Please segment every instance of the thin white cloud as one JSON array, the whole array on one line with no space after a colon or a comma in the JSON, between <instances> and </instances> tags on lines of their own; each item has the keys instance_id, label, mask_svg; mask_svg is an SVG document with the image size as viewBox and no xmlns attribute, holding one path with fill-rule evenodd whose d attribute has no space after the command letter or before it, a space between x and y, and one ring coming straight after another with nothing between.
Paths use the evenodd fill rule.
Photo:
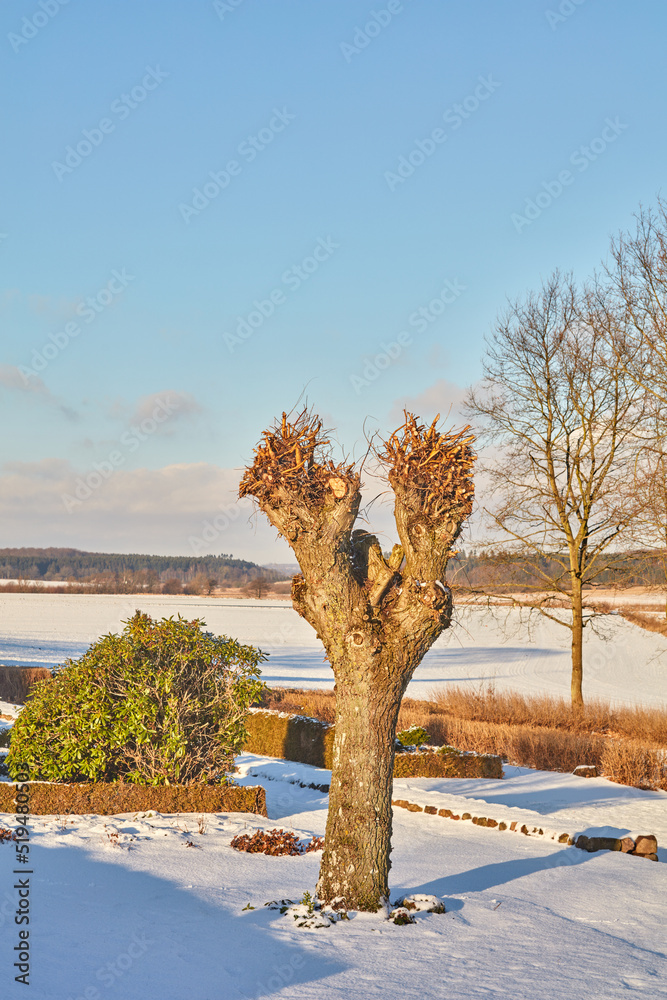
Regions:
<instances>
[{"instance_id":1,"label":"thin white cloud","mask_svg":"<svg viewBox=\"0 0 667 1000\"><path fill-rule=\"evenodd\" d=\"M465 422L461 409L466 390L456 383L444 379L440 379L417 395L401 397L394 402L389 419L390 424L400 425L403 421L403 409L414 413L424 421L430 423L439 412L443 426L458 425Z\"/></svg>"},{"instance_id":2,"label":"thin white cloud","mask_svg":"<svg viewBox=\"0 0 667 1000\"><path fill-rule=\"evenodd\" d=\"M34 399L38 399L56 408L69 419L78 419L78 414L71 408L62 403L48 388L40 377L24 375L17 366L4 364L0 364L0 387L6 389L19 392Z\"/></svg>"},{"instance_id":3,"label":"thin white cloud","mask_svg":"<svg viewBox=\"0 0 667 1000\"><path fill-rule=\"evenodd\" d=\"M132 402L119 396L106 406L106 414L114 420L120 420L128 426L139 425L144 421L157 419L162 433L173 433L174 422L190 419L203 413L204 409L191 393L172 389L166 389L161 391L140 396Z\"/></svg>"},{"instance_id":4,"label":"thin white cloud","mask_svg":"<svg viewBox=\"0 0 667 1000\"><path fill-rule=\"evenodd\" d=\"M18 367L12 365L0 364L0 385L5 388L14 389L23 392L35 394L50 398L54 398L43 381L38 377L30 377L22 375Z\"/></svg>"},{"instance_id":5,"label":"thin white cloud","mask_svg":"<svg viewBox=\"0 0 667 1000\"><path fill-rule=\"evenodd\" d=\"M36 462L10 462L0 468L0 546L65 545L94 551L147 552L190 555L228 553L258 562L282 562L291 560L290 551L263 516L254 516L252 505L236 500L242 470L224 469L209 463L176 464L157 469L126 469L121 466L111 471L101 461L82 471L64 459L52 458Z\"/></svg>"},{"instance_id":6,"label":"thin white cloud","mask_svg":"<svg viewBox=\"0 0 667 1000\"><path fill-rule=\"evenodd\" d=\"M168 412L172 420L179 420L193 416L202 412L202 407L190 393L174 390L165 390L140 397L135 404L133 412L130 418L130 423L140 423L144 420L153 418L156 410L160 413Z\"/></svg>"}]
</instances>

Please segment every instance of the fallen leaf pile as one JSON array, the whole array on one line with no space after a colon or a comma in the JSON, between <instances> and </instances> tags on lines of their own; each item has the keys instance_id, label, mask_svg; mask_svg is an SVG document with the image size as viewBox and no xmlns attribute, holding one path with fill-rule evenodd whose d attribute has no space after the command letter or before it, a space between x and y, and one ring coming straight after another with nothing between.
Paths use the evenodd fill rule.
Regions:
<instances>
[{"instance_id":1,"label":"fallen leaf pile","mask_svg":"<svg viewBox=\"0 0 667 1000\"><path fill-rule=\"evenodd\" d=\"M269 831L257 830L253 835L245 834L235 836L231 842L231 846L237 850L252 853L261 853L274 856L283 855L301 855L314 851L321 850L324 846L324 838L314 836L306 846L293 832L280 829L274 829Z\"/></svg>"}]
</instances>

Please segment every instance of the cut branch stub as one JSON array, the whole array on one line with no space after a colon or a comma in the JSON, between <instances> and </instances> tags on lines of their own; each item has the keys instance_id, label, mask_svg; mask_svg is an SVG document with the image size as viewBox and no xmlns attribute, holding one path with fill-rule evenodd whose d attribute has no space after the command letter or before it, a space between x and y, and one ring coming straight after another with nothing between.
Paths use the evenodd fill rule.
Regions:
<instances>
[{"instance_id":1,"label":"cut branch stub","mask_svg":"<svg viewBox=\"0 0 667 1000\"><path fill-rule=\"evenodd\" d=\"M474 439L468 426L459 431L442 434L437 430L438 415L429 428L419 424L414 415L405 411L405 423L384 442L384 449L377 455L388 467L388 478L396 496L395 513L397 528L405 553L408 572L417 578L434 580L443 574L451 545L460 532L462 524L472 511L474 488L472 476L475 454L471 446Z\"/></svg>"},{"instance_id":2,"label":"cut branch stub","mask_svg":"<svg viewBox=\"0 0 667 1000\"><path fill-rule=\"evenodd\" d=\"M312 508L320 507L329 496L339 500L352 494L360 483L353 465L337 464L323 454L328 442L323 433L321 420L305 408L291 423L285 413L274 428L263 433L262 440L254 450L254 463L246 469L238 491L241 497L252 494L262 505L279 506L289 493Z\"/></svg>"}]
</instances>

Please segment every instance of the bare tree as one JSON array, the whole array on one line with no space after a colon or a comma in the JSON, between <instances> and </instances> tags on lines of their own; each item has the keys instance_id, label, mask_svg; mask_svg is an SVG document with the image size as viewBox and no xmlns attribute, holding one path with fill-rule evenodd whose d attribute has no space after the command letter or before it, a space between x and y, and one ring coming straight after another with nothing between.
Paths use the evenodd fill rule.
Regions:
<instances>
[{"instance_id":1,"label":"bare tree","mask_svg":"<svg viewBox=\"0 0 667 1000\"><path fill-rule=\"evenodd\" d=\"M634 467L634 476L628 478L638 510L637 518L633 526L633 533L639 548L644 551L647 583L653 587L659 586L667 593L667 418L659 401L654 398L649 401L648 409L650 415L644 430L644 443L638 451ZM664 613L667 619L667 596ZM656 582L656 569L661 581Z\"/></svg>"},{"instance_id":2,"label":"bare tree","mask_svg":"<svg viewBox=\"0 0 667 1000\"><path fill-rule=\"evenodd\" d=\"M638 509L627 481L632 479L633 458L642 421L641 391L626 372L614 343L619 335L616 312L593 294L580 295L571 280L555 273L539 292L513 304L498 322L484 361L484 378L479 388L468 391L467 413L483 421L483 440L494 447L483 467L490 478L493 502L487 512L500 540L511 551L518 552L533 571L544 596L536 603L543 615L570 629L572 662L571 695L573 707L583 706L583 631L593 612L584 603L584 587L593 586L602 572L620 563L618 549Z\"/></svg>"},{"instance_id":3,"label":"bare tree","mask_svg":"<svg viewBox=\"0 0 667 1000\"><path fill-rule=\"evenodd\" d=\"M605 268L609 286L616 294L619 308L624 311L624 336L617 344L619 356L628 373L643 390L663 405L667 405L667 203L659 198L656 208L640 209L635 218L636 223L634 232L621 233L611 244L611 263ZM604 287L601 295L606 296L608 290Z\"/></svg>"},{"instance_id":4,"label":"bare tree","mask_svg":"<svg viewBox=\"0 0 667 1000\"><path fill-rule=\"evenodd\" d=\"M259 575L250 579L244 588L244 592L248 597L252 597L256 599L262 599L266 597L272 585L270 581L263 575Z\"/></svg>"},{"instance_id":5,"label":"bare tree","mask_svg":"<svg viewBox=\"0 0 667 1000\"><path fill-rule=\"evenodd\" d=\"M336 726L326 839L317 890L320 901L331 902L342 897L347 908L376 911L388 897L394 741L400 703L411 676L427 650L451 621L451 593L444 581L450 549L473 505L471 436L438 433L435 422L427 430L409 413L404 424L386 441L380 454L395 496L395 520L400 541L386 560L375 536L354 528L360 505L360 475L352 465L332 461L319 419L305 410L291 423L285 414L272 430L266 431L240 486L240 496L253 495L264 513L290 544L303 572L292 580L293 606L318 633L335 676Z\"/></svg>"},{"instance_id":6,"label":"bare tree","mask_svg":"<svg viewBox=\"0 0 667 1000\"><path fill-rule=\"evenodd\" d=\"M623 364L628 375L650 400L651 419L645 428L644 443L635 466L633 489L642 509L636 525L639 543L652 545L661 569L664 583L667 587L667 248L667 202L658 198L656 208L641 208L635 217L634 231L622 233L611 243L611 262L605 267L607 282L599 294L608 298L609 288L616 295L617 310L624 313L624 337L617 345L619 363Z\"/></svg>"}]
</instances>

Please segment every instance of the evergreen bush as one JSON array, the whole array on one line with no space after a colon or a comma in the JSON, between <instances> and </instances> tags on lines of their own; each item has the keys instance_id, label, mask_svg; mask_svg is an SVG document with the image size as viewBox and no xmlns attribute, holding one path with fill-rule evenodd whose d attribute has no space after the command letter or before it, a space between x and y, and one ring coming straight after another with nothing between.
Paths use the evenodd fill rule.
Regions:
<instances>
[{"instance_id":1,"label":"evergreen bush","mask_svg":"<svg viewBox=\"0 0 667 1000\"><path fill-rule=\"evenodd\" d=\"M28 773L31 780L77 782L122 780L139 784L156 785L202 781L212 783L224 782L235 754L241 750L246 737L244 721L248 708L258 699L265 685L259 679L259 663L267 658L259 649L204 631L204 621L170 617L157 621L138 610L126 623L122 633L103 636L78 660L70 660L32 688L25 707L13 727L7 765L11 778Z\"/></svg>"}]
</instances>

